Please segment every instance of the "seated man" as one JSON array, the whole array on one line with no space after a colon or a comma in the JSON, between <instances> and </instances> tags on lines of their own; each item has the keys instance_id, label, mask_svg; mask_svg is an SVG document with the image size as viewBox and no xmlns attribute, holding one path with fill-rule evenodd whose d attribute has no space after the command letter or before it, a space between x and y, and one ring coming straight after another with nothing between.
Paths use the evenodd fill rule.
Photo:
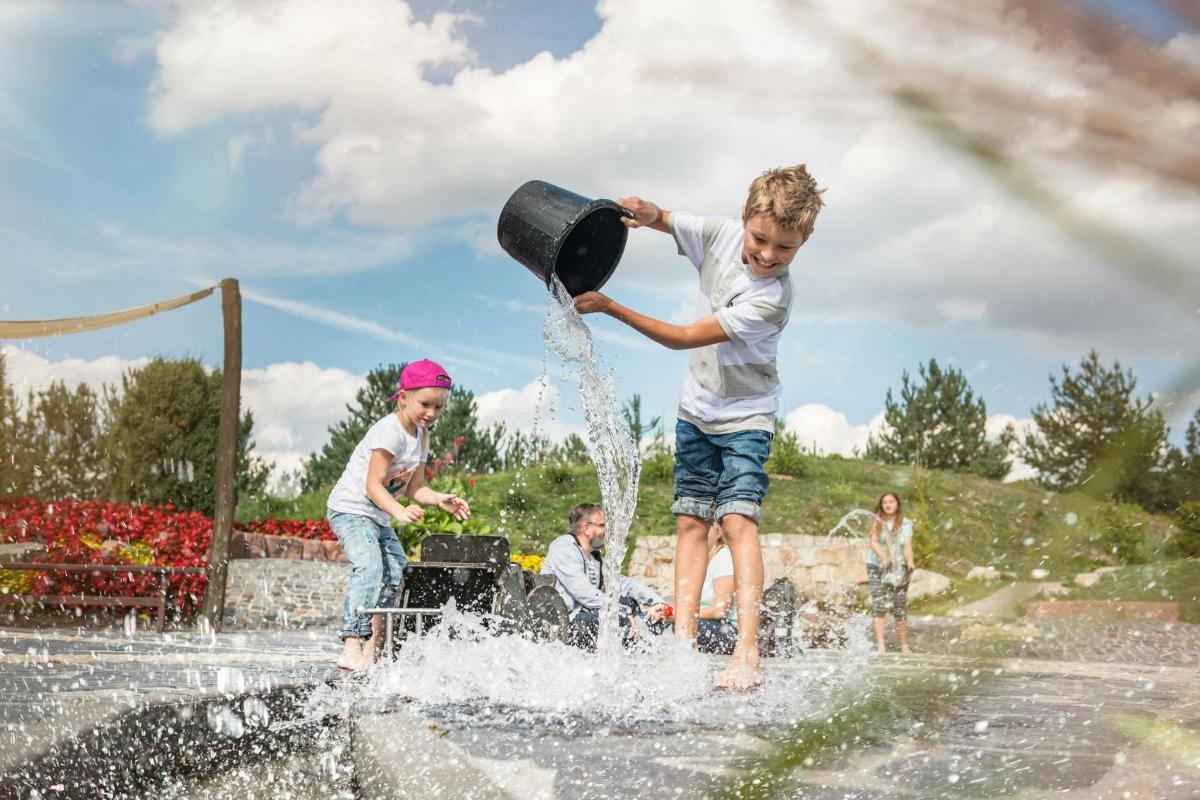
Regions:
<instances>
[{"instance_id":1,"label":"seated man","mask_svg":"<svg viewBox=\"0 0 1200 800\"><path fill-rule=\"evenodd\" d=\"M569 531L550 543L540 573L555 575L557 589L566 603L572 624L571 641L578 646L594 648L599 628L599 613L602 601L604 585L603 565L600 550L604 546L605 516L602 506L594 503L581 503L573 508L569 516ZM639 608L644 610L649 629L657 633L666 627L666 606L662 598L650 589L627 577L620 575L620 622L626 643L639 635L636 618Z\"/></svg>"}]
</instances>

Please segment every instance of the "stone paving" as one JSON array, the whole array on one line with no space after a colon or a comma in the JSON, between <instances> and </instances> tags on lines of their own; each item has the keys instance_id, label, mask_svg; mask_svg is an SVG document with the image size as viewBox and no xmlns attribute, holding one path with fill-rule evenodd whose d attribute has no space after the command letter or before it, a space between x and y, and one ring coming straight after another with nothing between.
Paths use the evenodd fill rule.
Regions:
<instances>
[{"instance_id":1,"label":"stone paving","mask_svg":"<svg viewBox=\"0 0 1200 800\"><path fill-rule=\"evenodd\" d=\"M893 710L840 730L820 713L798 723L799 743L779 746L781 731L742 725L735 714L726 723L701 727L660 724L582 726L548 722L526 726L495 722L505 715L478 708L452 718L427 716L429 711L395 703L368 709L352 719L353 751L365 798L418 798L435 797L559 800L739 796L738 787L752 796L827 800L857 798L1066 798L1073 800L1182 800L1200 795L1200 689L1194 670L1008 659L988 661L941 656L875 656L865 661L863 687L904 687ZM814 652L801 659L767 662L768 685L799 669L819 674L824 663L837 664L837 653ZM833 743L833 752L788 761L809 731L819 729ZM403 739L377 737L378 730L403 730ZM834 717L845 698L829 698ZM762 794L761 783L770 780L772 790Z\"/></svg>"},{"instance_id":2,"label":"stone paving","mask_svg":"<svg viewBox=\"0 0 1200 800\"><path fill-rule=\"evenodd\" d=\"M934 617L916 617L909 620L910 643L915 652L967 655L999 656L1086 662L1195 667L1200 666L1200 626L1181 623L1110 623L1087 620L1023 620L1006 623L990 623ZM886 630L893 636L890 620Z\"/></svg>"},{"instance_id":3,"label":"stone paving","mask_svg":"<svg viewBox=\"0 0 1200 800\"><path fill-rule=\"evenodd\" d=\"M974 796L1160 798L1200 797L1200 626L1046 621L997 625L917 617L910 621L915 656L870 656L862 664L869 673L930 678L971 674L974 655L1001 659L1001 675L918 725L910 719L839 760L788 774L788 797L838 798ZM0 629L0 797L30 798L31 781L59 797L127 797L129 792L83 784L95 773L114 769L111 749L88 761L83 751L96 730L107 728L142 772L216 751L194 744L200 734L227 738L234 757L262 747L241 729L271 713L276 724L297 710L278 696L281 690L304 691L345 678L331 666L339 644L330 632L125 634L121 629L83 632ZM509 797L676 797L684 785L697 797L751 769L766 745L763 732L739 730L733 719L727 728L694 732L605 730L603 738L490 727L482 738L472 725L444 726L437 739L466 753L485 775L499 776ZM1174 758L1128 728L1135 723L1169 726L1184 747ZM289 790L289 796L331 797L318 779L331 769L344 771L337 796L351 797L345 762L296 780L314 788L312 796ZM816 668L832 654L813 651L794 662L772 661L771 669ZM206 796L248 797L251 790L225 791ZM286 762L303 769L312 758L297 756ZM286 755L287 747L274 743L265 751ZM519 774L531 782L519 793ZM253 787L254 769L243 780ZM261 697L263 708L246 702Z\"/></svg>"}]
</instances>

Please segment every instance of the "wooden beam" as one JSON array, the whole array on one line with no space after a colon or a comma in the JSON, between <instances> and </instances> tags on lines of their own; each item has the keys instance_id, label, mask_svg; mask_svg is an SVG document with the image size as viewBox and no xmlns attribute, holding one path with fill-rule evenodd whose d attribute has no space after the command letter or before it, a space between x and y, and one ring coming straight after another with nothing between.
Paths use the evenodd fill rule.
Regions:
<instances>
[{"instance_id":1,"label":"wooden beam","mask_svg":"<svg viewBox=\"0 0 1200 800\"><path fill-rule=\"evenodd\" d=\"M222 378L222 389L215 475L215 515L207 568L207 581L201 615L209 624L214 632L222 630L227 572L236 500L238 433L240 418L240 386L242 353L241 302L238 281L227 277L220 282L224 328L224 356Z\"/></svg>"}]
</instances>

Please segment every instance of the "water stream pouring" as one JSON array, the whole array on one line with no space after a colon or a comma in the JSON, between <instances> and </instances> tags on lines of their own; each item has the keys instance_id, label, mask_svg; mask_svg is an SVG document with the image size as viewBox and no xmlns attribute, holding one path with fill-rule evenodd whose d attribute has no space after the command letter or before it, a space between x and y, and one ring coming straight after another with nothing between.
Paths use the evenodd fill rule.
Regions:
<instances>
[{"instance_id":1,"label":"water stream pouring","mask_svg":"<svg viewBox=\"0 0 1200 800\"><path fill-rule=\"evenodd\" d=\"M623 253L628 233L620 217L633 215L612 201L604 199L590 200L572 192L540 180L531 180L517 189L502 208L496 233L503 249L549 287L555 274L572 297L601 288L614 271Z\"/></svg>"}]
</instances>

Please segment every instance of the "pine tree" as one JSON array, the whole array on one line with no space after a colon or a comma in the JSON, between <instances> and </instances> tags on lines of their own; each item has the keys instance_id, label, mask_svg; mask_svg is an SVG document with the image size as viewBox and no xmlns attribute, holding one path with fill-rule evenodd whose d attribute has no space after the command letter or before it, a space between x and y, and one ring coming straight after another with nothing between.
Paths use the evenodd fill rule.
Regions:
<instances>
[{"instance_id":1,"label":"pine tree","mask_svg":"<svg viewBox=\"0 0 1200 800\"><path fill-rule=\"evenodd\" d=\"M432 454L439 456L457 449L455 460L456 467L471 473L485 473L500 469L502 460L500 449L505 430L503 424L498 423L487 429L480 430L477 414L477 406L473 392L457 385L452 388L446 405L432 429L431 442Z\"/></svg>"},{"instance_id":2,"label":"pine tree","mask_svg":"<svg viewBox=\"0 0 1200 800\"><path fill-rule=\"evenodd\" d=\"M367 374L366 382L357 392L353 403L346 406L347 416L328 428L330 438L319 453L312 454L306 463L301 483L304 492L330 489L341 475L355 447L374 423L395 410L395 402L388 399L396 392L404 363L378 366ZM498 424L483 430L479 428L476 403L473 392L456 385L452 389L441 415L431 430L431 458L440 457L457 446L456 465L470 472L491 472L501 467L500 441L504 434L504 427Z\"/></svg>"},{"instance_id":3,"label":"pine tree","mask_svg":"<svg viewBox=\"0 0 1200 800\"><path fill-rule=\"evenodd\" d=\"M1026 436L1021 448L1022 459L1039 472L1039 481L1047 487L1062 490L1080 487L1099 497L1112 497L1154 508L1161 506L1164 466L1169 453L1165 420L1148 399L1135 397L1136 380L1131 370L1122 370L1118 361L1110 368L1102 365L1094 349L1082 361L1074 374L1064 363L1060 379L1050 376L1052 404L1040 404L1031 411L1037 429Z\"/></svg>"},{"instance_id":4,"label":"pine tree","mask_svg":"<svg viewBox=\"0 0 1200 800\"><path fill-rule=\"evenodd\" d=\"M5 355L0 349L0 495L5 495L18 493L17 449L20 438L18 433L20 416L20 410L16 395L7 379Z\"/></svg>"},{"instance_id":5,"label":"pine tree","mask_svg":"<svg viewBox=\"0 0 1200 800\"><path fill-rule=\"evenodd\" d=\"M637 451L641 454L643 440L647 433L655 433L662 423L661 415L654 417L646 424L642 418L642 402L640 394L634 394L622 408L622 413Z\"/></svg>"},{"instance_id":6,"label":"pine tree","mask_svg":"<svg viewBox=\"0 0 1200 800\"><path fill-rule=\"evenodd\" d=\"M365 383L356 393L354 402L346 407L349 415L328 428L330 437L319 453L313 453L306 463L301 485L304 492L330 489L342 473L355 447L374 423L395 409L389 398L396 390L404 363L378 366L367 374Z\"/></svg>"},{"instance_id":7,"label":"pine tree","mask_svg":"<svg viewBox=\"0 0 1200 800\"><path fill-rule=\"evenodd\" d=\"M884 430L868 439L866 457L886 463L907 463L929 468L969 471L993 478L1003 478L1010 469L1009 447L1016 436L1010 425L996 443L986 439L986 406L983 400L975 397L963 373L952 367L943 370L933 358L927 364L918 365L918 380L911 380L908 371L903 372L899 400L895 399L889 387L885 400Z\"/></svg>"}]
</instances>

